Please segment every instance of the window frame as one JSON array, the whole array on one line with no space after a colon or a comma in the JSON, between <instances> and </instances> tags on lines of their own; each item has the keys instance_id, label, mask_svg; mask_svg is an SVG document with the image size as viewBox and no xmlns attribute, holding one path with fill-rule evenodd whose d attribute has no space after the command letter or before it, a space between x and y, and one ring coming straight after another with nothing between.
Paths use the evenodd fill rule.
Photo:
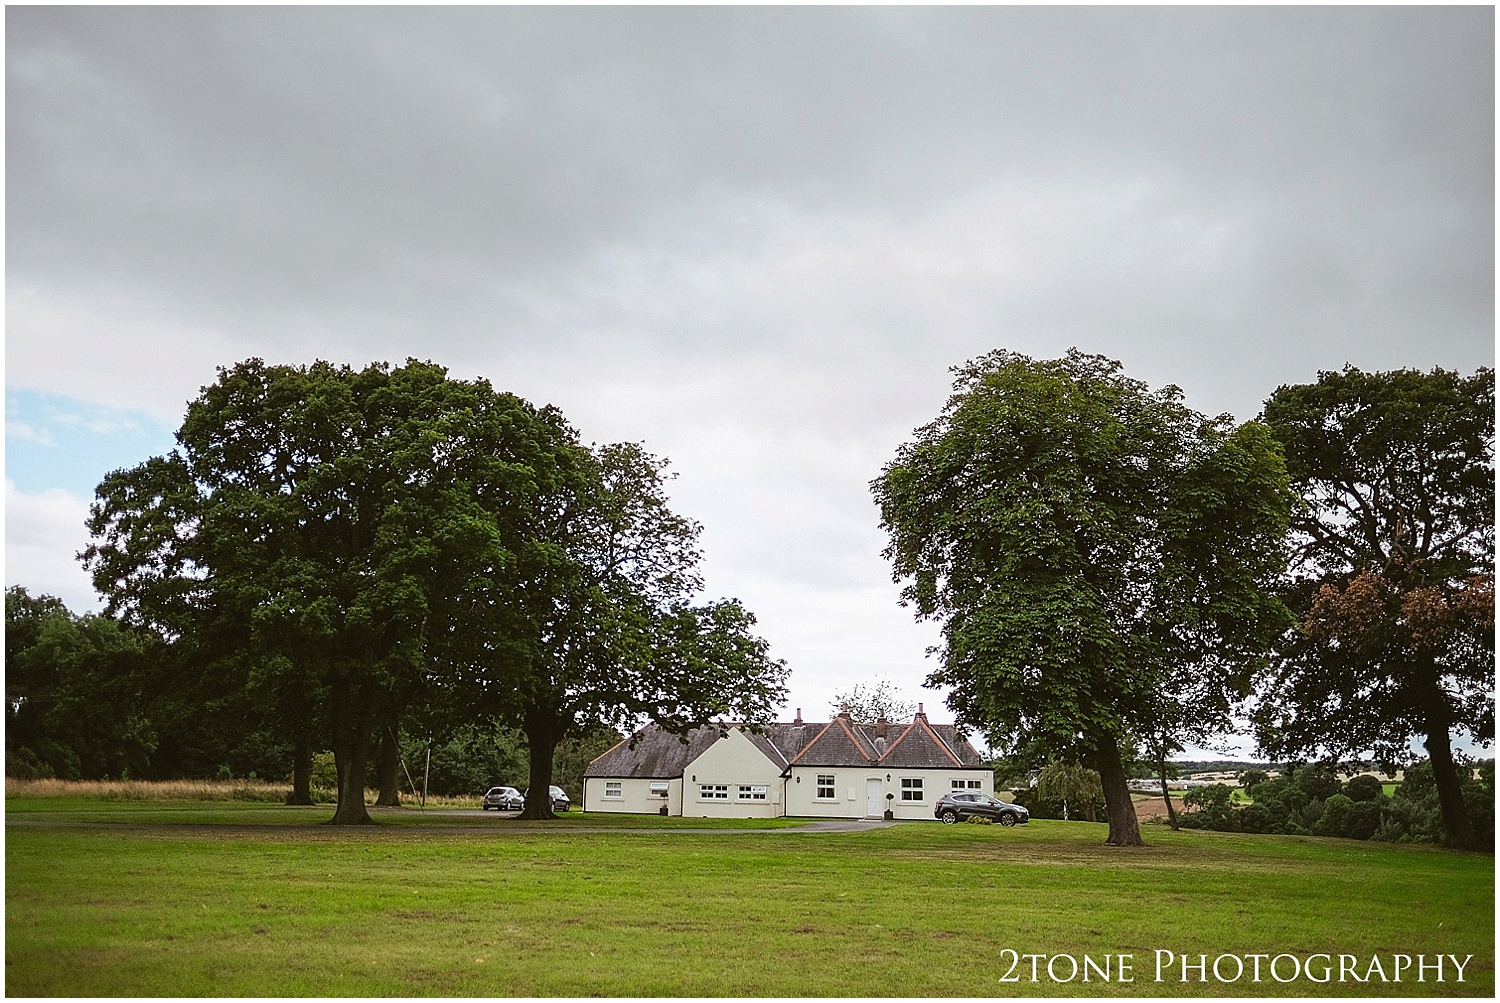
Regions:
<instances>
[{"instance_id":1,"label":"window frame","mask_svg":"<svg viewBox=\"0 0 1500 1003\"><path fill-rule=\"evenodd\" d=\"M729 801L729 784L708 784L699 784L699 801Z\"/></svg>"},{"instance_id":2,"label":"window frame","mask_svg":"<svg viewBox=\"0 0 1500 1003\"><path fill-rule=\"evenodd\" d=\"M815 778L815 792L814 801L837 801L837 775L829 775L817 774ZM827 794L822 793L826 788Z\"/></svg>"},{"instance_id":3,"label":"window frame","mask_svg":"<svg viewBox=\"0 0 1500 1003\"><path fill-rule=\"evenodd\" d=\"M900 801L904 804L925 803L925 787L924 778L918 777L901 777L900 782Z\"/></svg>"},{"instance_id":4,"label":"window frame","mask_svg":"<svg viewBox=\"0 0 1500 1003\"><path fill-rule=\"evenodd\" d=\"M736 801L743 803L764 803L769 801L769 785L759 784L738 784L736 792Z\"/></svg>"}]
</instances>

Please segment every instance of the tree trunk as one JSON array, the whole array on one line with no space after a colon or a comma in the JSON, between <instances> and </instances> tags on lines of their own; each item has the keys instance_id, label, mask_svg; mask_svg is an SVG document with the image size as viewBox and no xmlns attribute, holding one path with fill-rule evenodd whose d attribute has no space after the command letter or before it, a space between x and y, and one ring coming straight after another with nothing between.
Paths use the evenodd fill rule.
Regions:
<instances>
[{"instance_id":1,"label":"tree trunk","mask_svg":"<svg viewBox=\"0 0 1500 1003\"><path fill-rule=\"evenodd\" d=\"M529 783L524 809L519 818L536 820L557 818L553 812L550 791L555 749L562 736L560 727L550 720L535 721L529 715L525 727L530 760Z\"/></svg>"},{"instance_id":2,"label":"tree trunk","mask_svg":"<svg viewBox=\"0 0 1500 1003\"><path fill-rule=\"evenodd\" d=\"M391 726L385 729L381 736L377 761L377 783L379 792L376 802L376 806L391 807L400 807L400 749L395 737L395 728Z\"/></svg>"},{"instance_id":3,"label":"tree trunk","mask_svg":"<svg viewBox=\"0 0 1500 1003\"><path fill-rule=\"evenodd\" d=\"M311 794L311 774L312 744L310 730L305 724L299 724L296 728L294 743L294 764L292 789L286 801L287 805L310 805L314 804Z\"/></svg>"},{"instance_id":4,"label":"tree trunk","mask_svg":"<svg viewBox=\"0 0 1500 1003\"><path fill-rule=\"evenodd\" d=\"M1096 760L1109 817L1109 831L1105 845L1122 846L1143 846L1138 820L1130 794L1127 777L1114 736L1105 736L1097 742Z\"/></svg>"},{"instance_id":5,"label":"tree trunk","mask_svg":"<svg viewBox=\"0 0 1500 1003\"><path fill-rule=\"evenodd\" d=\"M338 804L330 824L339 825L374 824L365 805L365 785L376 707L374 698L366 698L363 708L335 692L333 710L333 748L338 776Z\"/></svg>"},{"instance_id":6,"label":"tree trunk","mask_svg":"<svg viewBox=\"0 0 1500 1003\"><path fill-rule=\"evenodd\" d=\"M1452 755L1449 732L1441 717L1433 711L1429 711L1426 743L1446 833L1445 845L1452 849L1477 851L1481 848L1464 804L1460 779Z\"/></svg>"},{"instance_id":7,"label":"tree trunk","mask_svg":"<svg viewBox=\"0 0 1500 1003\"><path fill-rule=\"evenodd\" d=\"M1170 828L1176 832L1179 828L1178 819L1170 797L1168 782L1165 756L1161 753L1158 757L1160 784Z\"/></svg>"}]
</instances>

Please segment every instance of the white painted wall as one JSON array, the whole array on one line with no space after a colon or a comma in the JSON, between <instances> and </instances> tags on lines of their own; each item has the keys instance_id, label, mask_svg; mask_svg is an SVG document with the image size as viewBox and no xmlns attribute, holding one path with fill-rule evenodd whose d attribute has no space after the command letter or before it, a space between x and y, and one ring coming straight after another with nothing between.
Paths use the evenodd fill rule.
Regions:
<instances>
[{"instance_id":1,"label":"white painted wall","mask_svg":"<svg viewBox=\"0 0 1500 1003\"><path fill-rule=\"evenodd\" d=\"M664 803L670 815L680 815L682 811L682 782L680 778L603 778L589 777L584 780L584 809L591 812L609 812L651 814L659 814ZM666 799L651 796L650 791L653 783L667 783L668 795ZM620 783L620 797L607 797L608 784Z\"/></svg>"},{"instance_id":2,"label":"white painted wall","mask_svg":"<svg viewBox=\"0 0 1500 1003\"><path fill-rule=\"evenodd\" d=\"M771 760L738 729L732 729L727 736L716 742L685 767L682 782L682 815L690 817L721 817L725 818L776 817L783 815L781 766ZM727 799L704 799L701 788L705 784L725 786ZM741 800L741 787L765 786L765 800Z\"/></svg>"},{"instance_id":3,"label":"white painted wall","mask_svg":"<svg viewBox=\"0 0 1500 1003\"><path fill-rule=\"evenodd\" d=\"M878 779L882 794L894 794L895 798L886 802L897 819L932 819L936 801L951 789L953 780L978 781L980 792L993 794L993 775L990 769L949 769L945 770L862 767L829 767L795 766L786 787L786 814L790 816L839 818L861 818L866 816L867 806L866 784L869 779ZM917 801L902 801L902 779L922 779L922 799ZM834 775L836 797L832 800L816 798L819 775Z\"/></svg>"}]
</instances>

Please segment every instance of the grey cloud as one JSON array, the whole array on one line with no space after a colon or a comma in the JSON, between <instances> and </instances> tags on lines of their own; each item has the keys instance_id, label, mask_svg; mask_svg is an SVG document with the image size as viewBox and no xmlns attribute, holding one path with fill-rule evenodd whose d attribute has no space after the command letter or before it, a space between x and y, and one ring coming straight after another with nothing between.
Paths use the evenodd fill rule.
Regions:
<instances>
[{"instance_id":1,"label":"grey cloud","mask_svg":"<svg viewBox=\"0 0 1500 1003\"><path fill-rule=\"evenodd\" d=\"M1492 194L1489 11L1332 10L730 9L186 9L14 8L8 14L11 275L150 285L205 321L247 333L294 332L299 313L337 314L391 347L418 335L441 347L484 332L502 342L537 319L536 291L559 290L608 247L641 245L695 224L715 239L715 208L732 199L782 198L808 214L865 212L907 219L997 178L1044 183L1069 174L1135 174L1159 179L1192 200L1252 209L1275 242L1279 208L1309 232L1328 223L1385 248L1386 270L1413 274L1413 248L1480 313L1486 293L1471 277L1493 274L1484 212ZM1370 205L1414 205L1419 225L1393 244Z\"/></svg>"},{"instance_id":2,"label":"grey cloud","mask_svg":"<svg viewBox=\"0 0 1500 1003\"><path fill-rule=\"evenodd\" d=\"M591 440L643 440L683 472L673 497L708 526L709 590L750 600L783 655L851 684L877 671L913 687L931 632L894 607L866 485L905 437L943 404L950 366L999 346L1046 356L1075 346L1120 358L1134 377L1183 386L1193 407L1250 417L1277 383L1310 380L1318 368L1473 367L1494 361L1494 12L1488 8L302 8L7 8L7 371L11 382L173 416L218 365L256 354L278 361L428 357L564 410Z\"/></svg>"}]
</instances>

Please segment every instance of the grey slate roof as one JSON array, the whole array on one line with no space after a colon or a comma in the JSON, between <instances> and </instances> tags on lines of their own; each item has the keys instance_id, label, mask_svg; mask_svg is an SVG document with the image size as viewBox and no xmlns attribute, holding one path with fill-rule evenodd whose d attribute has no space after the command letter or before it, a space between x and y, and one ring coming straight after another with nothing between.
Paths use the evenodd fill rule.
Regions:
<instances>
[{"instance_id":1,"label":"grey slate roof","mask_svg":"<svg viewBox=\"0 0 1500 1003\"><path fill-rule=\"evenodd\" d=\"M880 765L889 767L979 769L987 765L954 724L931 725L920 711L909 725L887 724L884 741L876 737L877 726L856 724L843 715L827 723L778 722L767 725L760 732L745 730L746 737L781 769L793 766L856 767ZM686 767L719 738L719 727L704 727L688 733L686 743L651 724L595 759L585 770L585 777L680 778Z\"/></svg>"},{"instance_id":2,"label":"grey slate roof","mask_svg":"<svg viewBox=\"0 0 1500 1003\"><path fill-rule=\"evenodd\" d=\"M590 763L585 772L585 777L634 777L662 779L681 776L686 765L695 759L720 738L719 729L714 727L696 729L687 735L685 744L680 738L651 725L633 735L635 747L631 749L632 739L623 740Z\"/></svg>"}]
</instances>

